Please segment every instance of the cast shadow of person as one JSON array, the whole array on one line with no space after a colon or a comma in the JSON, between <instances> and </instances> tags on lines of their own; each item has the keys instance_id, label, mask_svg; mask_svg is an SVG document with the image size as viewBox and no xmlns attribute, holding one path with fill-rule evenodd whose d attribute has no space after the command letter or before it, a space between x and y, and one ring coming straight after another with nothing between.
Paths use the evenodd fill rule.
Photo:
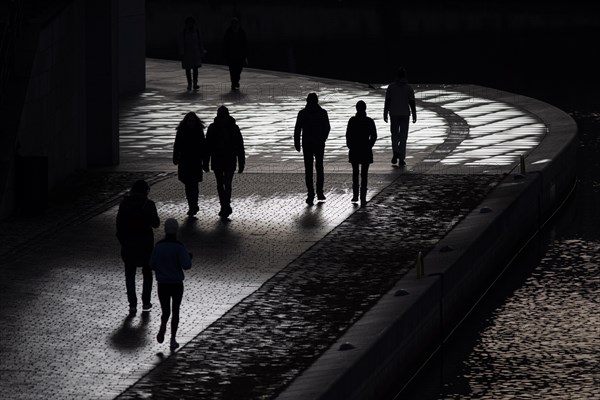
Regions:
<instances>
[{"instance_id":1,"label":"cast shadow of person","mask_svg":"<svg viewBox=\"0 0 600 400\"><path fill-rule=\"evenodd\" d=\"M298 226L302 229L313 229L322 227L325 223L322 213L323 203L316 203L315 207L309 206L305 207L304 213L297 218Z\"/></svg>"},{"instance_id":2,"label":"cast shadow of person","mask_svg":"<svg viewBox=\"0 0 600 400\"><path fill-rule=\"evenodd\" d=\"M110 339L111 346L116 349L124 351L132 351L146 346L148 342L149 333L148 331L150 319L150 313L144 311L141 315L141 319L138 324L131 324L136 316L133 314L129 314L123 321L120 327L111 334Z\"/></svg>"}]
</instances>

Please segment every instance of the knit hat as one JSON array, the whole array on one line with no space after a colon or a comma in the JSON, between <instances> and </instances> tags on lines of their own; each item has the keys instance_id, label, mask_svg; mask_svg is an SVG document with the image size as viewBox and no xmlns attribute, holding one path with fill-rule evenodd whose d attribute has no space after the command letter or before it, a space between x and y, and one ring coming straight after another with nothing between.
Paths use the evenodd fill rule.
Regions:
<instances>
[{"instance_id":1,"label":"knit hat","mask_svg":"<svg viewBox=\"0 0 600 400\"><path fill-rule=\"evenodd\" d=\"M164 229L166 234L177 234L179 226L179 225L176 219L172 218L168 218L165 222L164 225Z\"/></svg>"}]
</instances>

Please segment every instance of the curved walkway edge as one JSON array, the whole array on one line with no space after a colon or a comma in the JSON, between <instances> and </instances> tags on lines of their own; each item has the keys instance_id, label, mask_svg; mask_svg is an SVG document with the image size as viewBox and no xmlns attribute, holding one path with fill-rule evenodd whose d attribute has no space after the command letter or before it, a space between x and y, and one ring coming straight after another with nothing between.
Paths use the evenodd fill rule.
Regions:
<instances>
[{"instance_id":1,"label":"curved walkway edge","mask_svg":"<svg viewBox=\"0 0 600 400\"><path fill-rule=\"evenodd\" d=\"M543 225L572 190L576 176L577 128L575 122L563 111L537 100L496 90L485 88L487 97L513 105L539 117L548 128L545 139L525 157L525 175L514 173L505 177L480 205L469 214L423 258L424 276L418 279L415 269L400 279L388 293L324 353L317 361L294 380L277 399L282 400L317 399L380 399L393 387L401 387L444 341L484 291L501 272L510 259Z\"/></svg>"}]
</instances>

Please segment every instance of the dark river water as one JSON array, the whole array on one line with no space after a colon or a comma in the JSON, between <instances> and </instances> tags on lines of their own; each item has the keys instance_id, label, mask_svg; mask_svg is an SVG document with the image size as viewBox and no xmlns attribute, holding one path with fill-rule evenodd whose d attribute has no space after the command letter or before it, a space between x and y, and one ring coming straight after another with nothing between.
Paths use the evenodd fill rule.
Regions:
<instances>
[{"instance_id":1,"label":"dark river water","mask_svg":"<svg viewBox=\"0 0 600 400\"><path fill-rule=\"evenodd\" d=\"M577 121L579 131L578 176L576 188L559 212L548 223L541 232L516 259L447 343L443 350L403 392L390 398L428 400L453 399L600 399L600 214L598 206L600 198L600 113L575 113L571 116Z\"/></svg>"}]
</instances>

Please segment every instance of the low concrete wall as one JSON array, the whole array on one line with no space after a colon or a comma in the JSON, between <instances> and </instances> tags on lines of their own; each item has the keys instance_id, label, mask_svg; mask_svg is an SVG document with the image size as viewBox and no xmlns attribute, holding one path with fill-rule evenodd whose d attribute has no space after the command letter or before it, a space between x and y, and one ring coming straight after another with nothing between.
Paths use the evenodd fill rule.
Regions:
<instances>
[{"instance_id":1,"label":"low concrete wall","mask_svg":"<svg viewBox=\"0 0 600 400\"><path fill-rule=\"evenodd\" d=\"M390 388L406 382L435 350L498 275L510 259L543 224L569 192L575 182L576 126L573 120L560 110L536 100L490 89L489 97L515 105L537 115L548 128L548 133L542 143L526 157L526 176L520 179L508 174L478 209L474 210L449 233L424 259L426 276L418 280L414 272L405 277L350 329L324 354L280 395L279 400L302 399L380 399ZM343 352L338 349L342 343L351 343L355 348ZM453 251L443 251L449 245ZM484 207L490 212L480 212Z\"/></svg>"}]
</instances>

